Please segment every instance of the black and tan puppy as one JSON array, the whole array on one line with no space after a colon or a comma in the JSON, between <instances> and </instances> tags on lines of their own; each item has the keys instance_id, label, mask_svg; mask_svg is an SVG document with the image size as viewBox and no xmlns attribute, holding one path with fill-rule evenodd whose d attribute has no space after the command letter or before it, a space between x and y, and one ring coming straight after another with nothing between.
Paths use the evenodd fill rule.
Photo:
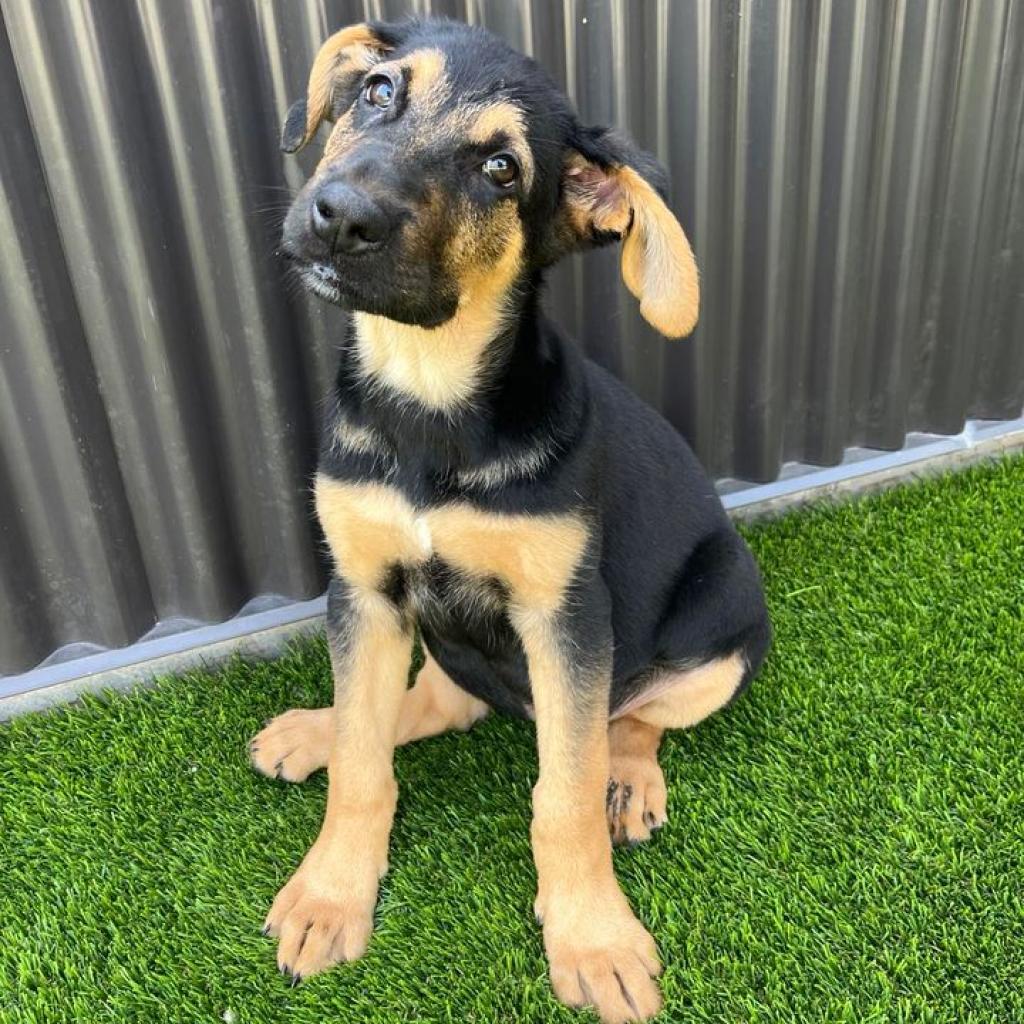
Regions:
<instances>
[{"instance_id":1,"label":"black and tan puppy","mask_svg":"<svg viewBox=\"0 0 1024 1024\"><path fill-rule=\"evenodd\" d=\"M327 40L314 62L306 98L291 108L282 143L289 153L312 141L323 121L333 122L322 161L287 215L282 249L311 291L354 312L352 339L343 349L320 454L315 503L335 563L327 610L336 697L332 709L291 711L272 722L252 743L258 769L296 782L326 765L330 786L322 833L268 912L267 930L279 938L278 964L297 979L361 954L367 945L397 797L392 765L394 746L452 728L467 728L493 708L536 720L540 770L534 793L532 840L538 876L537 906L555 994L570 1005L593 1004L606 1022L648 1018L660 1008L656 944L631 910L613 875L611 841L643 841L666 820L666 789L656 756L663 730L690 727L734 699L763 661L770 632L756 567L691 451L671 427L557 333L539 309L543 270L575 249L621 242L623 278L652 326L670 337L689 334L698 315L698 273L685 235L663 200L664 177L654 161L605 128L584 127L542 68L482 30L448 21L350 26ZM413 688L405 687L417 625L430 654Z\"/></svg>"}]
</instances>

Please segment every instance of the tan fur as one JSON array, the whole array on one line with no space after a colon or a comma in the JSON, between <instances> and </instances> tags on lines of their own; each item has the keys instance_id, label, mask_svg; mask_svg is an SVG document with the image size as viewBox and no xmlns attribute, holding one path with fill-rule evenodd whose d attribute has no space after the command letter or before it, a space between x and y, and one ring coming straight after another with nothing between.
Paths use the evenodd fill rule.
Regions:
<instances>
[{"instance_id":1,"label":"tan fur","mask_svg":"<svg viewBox=\"0 0 1024 1024\"><path fill-rule=\"evenodd\" d=\"M654 699L646 702L641 699L639 703L631 707L628 713L634 719L662 729L690 728L727 704L736 693L746 669L746 663L739 653L681 673L673 679L662 680L657 684L658 694Z\"/></svg>"},{"instance_id":2,"label":"tan fur","mask_svg":"<svg viewBox=\"0 0 1024 1024\"><path fill-rule=\"evenodd\" d=\"M257 771L269 777L297 783L303 781L313 773L327 766L334 738L334 708L327 707L314 709L295 708L275 717L250 742L250 760ZM399 746L451 730L465 731L488 714L489 706L458 687L428 653L414 685L405 694L397 724L395 744Z\"/></svg>"},{"instance_id":3,"label":"tan fur","mask_svg":"<svg viewBox=\"0 0 1024 1024\"><path fill-rule=\"evenodd\" d=\"M281 969L300 976L318 972L337 960L360 957L369 939L378 881L387 867L387 844L397 799L392 763L411 652L411 625L376 588L383 568L397 560L423 560L430 548L410 509L396 492L377 484L342 485L320 475L316 487L317 510L340 577L348 584L350 602L343 635L332 637L331 654L336 684L327 756L329 782L327 806L322 831L297 871L277 896L265 922L269 933L279 936L278 961Z\"/></svg>"},{"instance_id":4,"label":"tan fur","mask_svg":"<svg viewBox=\"0 0 1024 1024\"><path fill-rule=\"evenodd\" d=\"M298 150L312 141L321 123L331 117L335 85L340 75L353 71L367 72L377 64L383 72L390 66L380 62L388 49L365 24L357 24L335 33L323 44L314 61L307 88L306 130ZM391 69L397 76L403 71L410 72L410 99L419 114L428 121L440 115L448 94L443 53L434 48L414 52L402 65ZM354 144L358 137L352 126L353 119L351 107L340 116L328 140L318 170L336 159Z\"/></svg>"},{"instance_id":5,"label":"tan fur","mask_svg":"<svg viewBox=\"0 0 1024 1024\"><path fill-rule=\"evenodd\" d=\"M410 104L415 107L418 116L428 119L440 113L449 95L449 89L445 69L445 58L443 53L436 49L415 50L404 63L410 74L409 82Z\"/></svg>"},{"instance_id":6,"label":"tan fur","mask_svg":"<svg viewBox=\"0 0 1024 1024\"><path fill-rule=\"evenodd\" d=\"M479 144L486 144L499 135L505 135L507 148L516 158L520 167L524 187L528 191L532 184L534 173L532 153L527 138L525 117L522 109L516 104L506 101L500 101L469 112L469 123L466 133L469 140Z\"/></svg>"},{"instance_id":7,"label":"tan fur","mask_svg":"<svg viewBox=\"0 0 1024 1024\"><path fill-rule=\"evenodd\" d=\"M354 314L359 358L364 374L434 409L450 411L470 401L476 389L483 352L504 326L511 286L520 272L525 241L521 222L514 208L505 203L482 215L466 202L461 210L442 209L436 194L405 228L409 257L434 259L431 248L451 223L457 225L442 256L458 286L458 308L451 321L429 330L365 313ZM443 52L425 48L409 55L400 65L378 64L380 72L409 73L409 103L421 128L407 143L413 151L428 144L445 130L476 138L492 137L499 130L509 134L509 147L520 162L527 188L534 172L521 109L506 102L446 112L449 90ZM364 54L370 38L364 26L353 26L328 40L317 59L310 80L308 111L319 110L318 118L329 113L330 88L340 68L357 62L369 69L380 54ZM329 139L316 173L321 175L359 139L350 109L340 116Z\"/></svg>"},{"instance_id":8,"label":"tan fur","mask_svg":"<svg viewBox=\"0 0 1024 1024\"><path fill-rule=\"evenodd\" d=\"M494 515L468 505L448 505L427 514L435 549L442 558L467 573L484 576L496 576L510 589L512 603L529 612L552 612L560 606L565 592L582 557L587 542L587 529L579 519L569 516Z\"/></svg>"},{"instance_id":9,"label":"tan fur","mask_svg":"<svg viewBox=\"0 0 1024 1024\"><path fill-rule=\"evenodd\" d=\"M484 351L503 327L507 311L508 290L518 274L523 246L522 230L517 217L503 251L493 266L473 267L462 275L458 309L451 319L438 327L428 329L361 312L354 315L359 362L364 374L429 407L440 410L453 410L470 401L476 389ZM470 249L467 239L472 230L456 236L458 243L448 257L458 266L468 261Z\"/></svg>"},{"instance_id":10,"label":"tan fur","mask_svg":"<svg viewBox=\"0 0 1024 1024\"><path fill-rule=\"evenodd\" d=\"M538 912L546 920L545 907L567 870L588 880L611 873L610 849L604 832L602 799L608 774L608 751L605 724L595 712L578 714L572 692L592 694L592 703L601 704L604 686L574 687L571 668L561 650L560 641L553 614L520 610L512 616L527 658L537 728L540 774L534 793L533 841L538 870ZM576 857L565 859L566 846L579 846Z\"/></svg>"},{"instance_id":11,"label":"tan fur","mask_svg":"<svg viewBox=\"0 0 1024 1024\"><path fill-rule=\"evenodd\" d=\"M418 511L397 490L381 484L341 482L319 473L315 488L317 511L341 577L365 588L375 588L380 584L383 572L391 565L419 566L434 554L471 576L500 579L509 589L512 601L523 610L545 613L557 610L583 554L588 537L585 524L573 516L496 515L465 504L455 503Z\"/></svg>"},{"instance_id":12,"label":"tan fur","mask_svg":"<svg viewBox=\"0 0 1024 1024\"><path fill-rule=\"evenodd\" d=\"M381 434L372 428L351 423L340 411L336 416L331 433L331 446L335 451L367 455L380 459L393 459L393 452Z\"/></svg>"},{"instance_id":13,"label":"tan fur","mask_svg":"<svg viewBox=\"0 0 1024 1024\"><path fill-rule=\"evenodd\" d=\"M415 129L405 137L404 144L407 152L414 153L429 147L439 136L451 115L447 109L450 96L450 87L446 72L445 55L434 47L414 51L400 61L380 61L371 66L375 74L388 74L395 80L408 79L408 106Z\"/></svg>"},{"instance_id":14,"label":"tan fur","mask_svg":"<svg viewBox=\"0 0 1024 1024\"><path fill-rule=\"evenodd\" d=\"M407 692L399 720L396 741L399 746L451 730L466 731L489 713L490 706L463 690L451 680L428 652L425 662L413 687Z\"/></svg>"},{"instance_id":15,"label":"tan fur","mask_svg":"<svg viewBox=\"0 0 1024 1024\"><path fill-rule=\"evenodd\" d=\"M327 766L333 741L334 712L332 706L314 709L293 708L271 719L251 741L249 747L250 760L254 768L265 776L295 783L303 782L313 773Z\"/></svg>"},{"instance_id":16,"label":"tan fur","mask_svg":"<svg viewBox=\"0 0 1024 1024\"><path fill-rule=\"evenodd\" d=\"M518 105L507 101L501 101L485 106L473 115L473 119L468 131L468 136L471 141L483 144L498 134L504 133L517 140L525 141L526 126L523 111Z\"/></svg>"},{"instance_id":17,"label":"tan fur","mask_svg":"<svg viewBox=\"0 0 1024 1024\"><path fill-rule=\"evenodd\" d=\"M537 726L540 774L534 793L534 815L531 833L538 878L536 912L542 923L553 988L559 999L573 1006L593 1003L604 1021L624 1021L654 1015L660 1007L660 995L653 979L661 970L654 941L634 915L614 876L604 803L609 767L606 712L602 704L608 689L597 680L573 680L574 668L565 659L553 615L517 615L516 620L528 660ZM581 691L595 696L590 707L578 705Z\"/></svg>"},{"instance_id":18,"label":"tan fur","mask_svg":"<svg viewBox=\"0 0 1024 1024\"><path fill-rule=\"evenodd\" d=\"M367 25L361 23L347 27L330 36L322 45L316 56L310 73L307 90L306 131L299 148L308 144L314 137L322 121L330 117L334 87L337 77L343 69L354 68L368 70L386 48Z\"/></svg>"},{"instance_id":19,"label":"tan fur","mask_svg":"<svg viewBox=\"0 0 1024 1024\"><path fill-rule=\"evenodd\" d=\"M574 842L561 848L562 868L551 868L539 891L550 898L549 954L553 963L602 987L606 956L596 965L578 942L589 933L621 950L620 970L628 970L629 954L653 954L653 944L633 917L613 878L604 823L601 793L608 766L601 701L587 728L572 722L569 667L559 654L552 623L585 548L586 528L572 517L495 516L461 504L417 511L397 491L378 484L340 483L321 474L316 483L317 508L340 577L349 583L351 604L346 634L331 645L336 685L328 763L328 803L322 831L297 872L277 896L266 921L268 932L279 936L278 965L296 975L314 974L337 960L360 956L368 942L379 877L386 871L388 838L397 798L391 760L397 738L433 730L458 711L466 725L484 710L480 704L463 701L431 673L432 692L420 691L405 724L401 720L402 705L409 706L402 679L410 645L409 623L375 587L386 567L397 562L419 565L434 553L469 574L500 578L509 589L530 662L544 773L537 792L563 793L587 811L565 819ZM550 830L552 818L541 812L538 864L554 864L555 847L565 841ZM570 848L580 868L570 880L562 875ZM590 898L580 902L569 895L585 885ZM539 801L558 818L556 802ZM639 1000L651 1002L650 992L637 988Z\"/></svg>"},{"instance_id":20,"label":"tan fur","mask_svg":"<svg viewBox=\"0 0 1024 1024\"><path fill-rule=\"evenodd\" d=\"M423 126L420 137L409 142L414 150L429 140L428 126L433 125L442 114L448 90L443 53L435 49L426 49L415 52L400 64L391 64L373 59L383 50L378 50L369 58L359 50L346 54L332 72L335 79L341 70L356 67L364 71L387 72L398 78L407 72L409 76L410 102ZM328 139L323 156L317 168L318 174L341 157L363 137L363 133L355 131L353 110L350 106L338 119Z\"/></svg>"},{"instance_id":21,"label":"tan fur","mask_svg":"<svg viewBox=\"0 0 1024 1024\"><path fill-rule=\"evenodd\" d=\"M640 303L641 314L659 331L669 337L682 337L692 332L699 316L699 276L692 250L681 226L653 187L633 169L625 166L605 171L573 154L566 163L566 215L577 236L586 239L592 230L610 231L624 237L621 266L623 281Z\"/></svg>"},{"instance_id":22,"label":"tan fur","mask_svg":"<svg viewBox=\"0 0 1024 1024\"><path fill-rule=\"evenodd\" d=\"M627 716L610 723L608 730L609 754L609 777L606 805L608 826L613 842L632 844L650 839L652 831L662 826L667 820L667 791L657 755L663 730Z\"/></svg>"},{"instance_id":23,"label":"tan fur","mask_svg":"<svg viewBox=\"0 0 1024 1024\"><path fill-rule=\"evenodd\" d=\"M429 535L409 504L397 490L378 483L343 483L319 473L314 487L317 512L338 571L344 579L364 588L373 589L380 585L382 572L391 564L417 564L429 557L431 549Z\"/></svg>"},{"instance_id":24,"label":"tan fur","mask_svg":"<svg viewBox=\"0 0 1024 1024\"><path fill-rule=\"evenodd\" d=\"M446 263L461 283L461 305L478 305L481 298L499 297L503 299L519 268L524 243L523 228L517 212L510 204L501 204L483 214L464 201L459 208L448 214L455 223L455 229L448 243L445 255Z\"/></svg>"},{"instance_id":25,"label":"tan fur","mask_svg":"<svg viewBox=\"0 0 1024 1024\"><path fill-rule=\"evenodd\" d=\"M315 973L338 961L362 956L369 939L379 879L387 869L388 840L397 800L397 790L392 767L394 741L405 688L412 640L410 630L385 597L355 586L344 641L331 649L336 683L333 729L327 767L329 783L326 813L321 832L294 875L279 892L266 918L266 932L278 936L278 965L284 971L300 977Z\"/></svg>"},{"instance_id":26,"label":"tan fur","mask_svg":"<svg viewBox=\"0 0 1024 1024\"><path fill-rule=\"evenodd\" d=\"M481 491L500 487L514 480L525 480L536 476L554 457L554 443L540 445L508 456L492 460L476 468L457 472L457 480L461 486Z\"/></svg>"},{"instance_id":27,"label":"tan fur","mask_svg":"<svg viewBox=\"0 0 1024 1024\"><path fill-rule=\"evenodd\" d=\"M613 233L623 237L631 224L633 215L628 195L607 172L583 159L579 154L569 154L565 164L565 206L574 230L579 237L587 238L593 230Z\"/></svg>"},{"instance_id":28,"label":"tan fur","mask_svg":"<svg viewBox=\"0 0 1024 1024\"><path fill-rule=\"evenodd\" d=\"M654 189L631 168L623 167L619 172L634 211L634 223L627 236L623 248L621 269L626 286L640 302L641 313L655 328L668 337L681 337L693 332L699 313L699 283L696 263L689 243L679 223Z\"/></svg>"},{"instance_id":29,"label":"tan fur","mask_svg":"<svg viewBox=\"0 0 1024 1024\"><path fill-rule=\"evenodd\" d=\"M461 502L420 509L387 484L341 482L320 473L316 482L316 506L339 578L347 585L349 608L332 635L335 707L287 714L269 725L255 740L251 757L260 770L297 780L326 764L329 779L327 808L321 834L268 913L267 928L279 938L279 965L301 976L362 954L369 937L379 878L383 875L398 792L392 766L394 746L452 728L468 728L490 709L455 685L429 656L412 690L405 690L417 590L408 609L399 609L379 591L392 567L421 568L435 555L456 570L468 604L476 591L503 600L526 653L541 767L534 793L532 840L538 875L537 903L555 994L570 1005L592 1002L605 1022L649 1017L661 1007L655 977L661 970L653 940L633 914L613 875L610 839L642 839L665 818L664 782L656 758L662 728L693 724L727 701L739 683L743 663L729 658L686 674L608 725L609 664L588 666L559 626L570 586L587 557L590 526L580 515L502 515ZM524 254L524 231L514 203L500 203L484 213L467 203L449 210L437 195L427 198L403 239L411 263L441 256L458 289L458 310L449 322L430 330L363 313L354 314L357 358L366 379L445 413L468 405L481 386L486 349L505 326ZM573 157L566 171L566 202L557 230L583 237L600 230L623 237L622 275L650 323L669 336L692 331L699 306L697 271L686 235L653 188L628 166L606 171ZM444 55L432 48L411 53L400 68L409 75L410 153L451 132L483 145L500 136L519 162L527 190L535 175L523 111L506 100L452 109ZM385 49L365 24L338 32L321 47L310 76L304 145L331 113L337 75L384 65ZM339 116L320 167L337 160L358 140L351 111ZM380 437L339 420L333 443L348 450L377 453ZM491 473L531 471L526 462ZM497 579L504 590L476 586ZM605 800L612 782L617 802Z\"/></svg>"}]
</instances>

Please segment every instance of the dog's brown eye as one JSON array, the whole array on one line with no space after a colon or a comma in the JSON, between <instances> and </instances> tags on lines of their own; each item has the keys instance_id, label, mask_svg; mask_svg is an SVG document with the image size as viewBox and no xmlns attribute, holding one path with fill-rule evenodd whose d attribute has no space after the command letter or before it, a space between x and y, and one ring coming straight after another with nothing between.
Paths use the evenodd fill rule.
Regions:
<instances>
[{"instance_id":1,"label":"dog's brown eye","mask_svg":"<svg viewBox=\"0 0 1024 1024\"><path fill-rule=\"evenodd\" d=\"M371 78L367 84L365 92L365 99L371 104L382 109L389 107L394 99L394 86L390 79L382 75L378 75Z\"/></svg>"},{"instance_id":2,"label":"dog's brown eye","mask_svg":"<svg viewBox=\"0 0 1024 1024\"><path fill-rule=\"evenodd\" d=\"M504 188L513 184L518 177L519 169L514 159L505 153L489 157L484 163L482 169L484 175L495 184Z\"/></svg>"}]
</instances>

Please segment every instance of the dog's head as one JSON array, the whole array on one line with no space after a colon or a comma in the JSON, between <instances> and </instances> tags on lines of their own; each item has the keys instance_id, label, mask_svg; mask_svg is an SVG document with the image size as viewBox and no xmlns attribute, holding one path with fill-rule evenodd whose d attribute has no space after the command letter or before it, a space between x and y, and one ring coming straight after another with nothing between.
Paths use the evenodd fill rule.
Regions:
<instances>
[{"instance_id":1,"label":"dog's head","mask_svg":"<svg viewBox=\"0 0 1024 1024\"><path fill-rule=\"evenodd\" d=\"M573 249L622 242L622 275L646 319L663 334L677 338L691 332L698 314L698 278L692 251L680 226L664 202L665 176L655 160L609 129L582 127L564 96L541 67L484 30L450 21L426 20L393 24L359 24L342 30L324 42L311 71L306 98L291 106L282 132L282 148L291 154L311 142L323 122L333 122L321 162L294 202L285 221L282 248L313 292L349 308L428 328L447 322L461 307L480 298L503 303L523 283Z\"/></svg>"}]
</instances>

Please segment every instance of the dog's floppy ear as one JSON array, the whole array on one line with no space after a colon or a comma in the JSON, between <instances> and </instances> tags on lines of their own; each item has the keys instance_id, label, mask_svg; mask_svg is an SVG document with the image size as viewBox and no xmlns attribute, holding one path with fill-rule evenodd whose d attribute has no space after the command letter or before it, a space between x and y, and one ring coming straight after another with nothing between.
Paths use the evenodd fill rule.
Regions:
<instances>
[{"instance_id":1,"label":"dog's floppy ear","mask_svg":"<svg viewBox=\"0 0 1024 1024\"><path fill-rule=\"evenodd\" d=\"M335 84L345 72L364 73L385 53L398 43L397 27L376 23L360 23L343 29L330 36L322 45L314 61L309 78L306 98L296 101L288 111L282 130L281 149L287 153L297 152L313 139L322 121L331 119Z\"/></svg>"},{"instance_id":2,"label":"dog's floppy ear","mask_svg":"<svg viewBox=\"0 0 1024 1024\"><path fill-rule=\"evenodd\" d=\"M579 245L598 245L623 240L621 271L626 286L639 301L641 314L658 332L673 338L689 335L696 325L699 309L699 283L696 263L687 236L663 199L667 176L656 160L606 128L579 129L566 157L563 180L563 211Z\"/></svg>"}]
</instances>

